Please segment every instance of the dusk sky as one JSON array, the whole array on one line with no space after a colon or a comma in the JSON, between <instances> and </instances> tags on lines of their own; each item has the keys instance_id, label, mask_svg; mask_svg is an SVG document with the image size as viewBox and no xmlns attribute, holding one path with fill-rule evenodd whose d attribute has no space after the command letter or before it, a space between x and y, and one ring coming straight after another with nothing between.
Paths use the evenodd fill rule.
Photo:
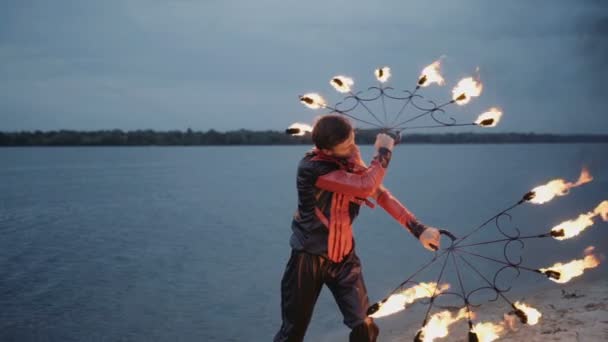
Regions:
<instances>
[{"instance_id":1,"label":"dusk sky","mask_svg":"<svg viewBox=\"0 0 608 342\"><path fill-rule=\"evenodd\" d=\"M321 92L330 103L340 98L327 81L337 74L352 76L357 90L376 85L372 70L388 64L393 72L389 85L402 89L411 89L423 67L444 55L442 69L447 85L427 91L432 100L450 100L452 86L462 77L474 75L477 67L484 86L482 95L463 108L454 108L453 115L460 121L471 121L488 107L497 106L504 110L503 120L493 132L608 133L608 0L533 0L499 1L484 0L298 1L274 0L240 1L219 0L189 1L184 0L60 1L4 0L0 4L0 131L68 129L192 129L196 130L283 129L295 121L311 123L317 113L300 104L297 95L312 91Z\"/></svg>"}]
</instances>

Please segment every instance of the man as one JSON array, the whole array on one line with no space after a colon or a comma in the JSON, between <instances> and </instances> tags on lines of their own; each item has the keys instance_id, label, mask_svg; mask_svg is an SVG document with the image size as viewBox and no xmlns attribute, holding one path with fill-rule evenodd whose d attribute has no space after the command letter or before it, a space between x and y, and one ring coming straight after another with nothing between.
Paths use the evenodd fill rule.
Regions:
<instances>
[{"instance_id":1,"label":"man","mask_svg":"<svg viewBox=\"0 0 608 342\"><path fill-rule=\"evenodd\" d=\"M364 165L355 142L353 128L347 119L340 115L327 115L320 118L314 125L312 136L315 147L305 155L299 164L297 174L298 206L292 221L291 252L281 283L282 325L273 341L302 341L311 318L314 306L324 283L330 289L344 318L344 323L351 329L349 341L375 341L380 331L371 318L366 315L369 301L361 270L360 260L355 252L352 225L363 203L373 208L370 197L422 243L425 248L432 250L440 246L439 230L420 223L382 184L392 153L394 142L387 134L378 134L375 144L376 152L368 168Z\"/></svg>"}]
</instances>

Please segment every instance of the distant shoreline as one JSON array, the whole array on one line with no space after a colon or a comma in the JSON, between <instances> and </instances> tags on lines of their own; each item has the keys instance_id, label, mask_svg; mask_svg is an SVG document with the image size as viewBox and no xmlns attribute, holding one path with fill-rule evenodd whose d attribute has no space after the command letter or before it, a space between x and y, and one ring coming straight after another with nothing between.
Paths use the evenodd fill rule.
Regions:
<instances>
[{"instance_id":1,"label":"distant shoreline","mask_svg":"<svg viewBox=\"0 0 608 342\"><path fill-rule=\"evenodd\" d=\"M222 132L211 130L205 132L189 130L184 131L174 130L170 131L138 130L129 131L117 130L80 131L74 130L1 132L0 133L0 147L31 146L242 146L297 145L311 145L312 141L309 133L303 136L292 136L280 131L267 130L263 131L241 130ZM574 143L608 143L608 134L566 134L520 133L513 132L509 133L474 133L404 134L401 142L409 144L521 144ZM361 145L373 144L378 130L357 130L357 143Z\"/></svg>"}]
</instances>

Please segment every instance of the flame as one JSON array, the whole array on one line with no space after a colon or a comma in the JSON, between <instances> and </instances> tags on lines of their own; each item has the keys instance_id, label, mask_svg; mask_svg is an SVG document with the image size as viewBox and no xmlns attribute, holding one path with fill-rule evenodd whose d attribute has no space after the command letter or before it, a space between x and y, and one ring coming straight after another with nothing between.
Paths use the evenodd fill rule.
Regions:
<instances>
[{"instance_id":1,"label":"flame","mask_svg":"<svg viewBox=\"0 0 608 342\"><path fill-rule=\"evenodd\" d=\"M490 342L495 340L499 338L501 333L505 330L502 324L495 324L491 322L484 322L482 323L478 323L472 328L472 332L476 333L479 342Z\"/></svg>"},{"instance_id":2,"label":"flame","mask_svg":"<svg viewBox=\"0 0 608 342\"><path fill-rule=\"evenodd\" d=\"M561 235L554 235L554 238L558 240L562 240L570 238L578 235L584 230L594 224L592 218L596 215L592 212L585 214L581 214L577 219L564 221L550 230Z\"/></svg>"},{"instance_id":3,"label":"flame","mask_svg":"<svg viewBox=\"0 0 608 342\"><path fill-rule=\"evenodd\" d=\"M483 88L483 85L471 77L467 77L469 78L464 78L458 82L458 84L454 87L452 91L453 95L453 100L459 105L463 105L469 102L472 97L476 97L480 95Z\"/></svg>"},{"instance_id":4,"label":"flame","mask_svg":"<svg viewBox=\"0 0 608 342\"><path fill-rule=\"evenodd\" d=\"M457 312L455 316L452 316L452 314L449 310L442 311L433 315L425 326L421 328L419 335L422 341L427 342L431 342L438 338L442 338L447 336L449 332L449 326L459 320L466 318L467 308L463 307Z\"/></svg>"},{"instance_id":5,"label":"flame","mask_svg":"<svg viewBox=\"0 0 608 342\"><path fill-rule=\"evenodd\" d=\"M594 250L589 248L585 251L587 255L583 259L579 259L573 260L564 264L559 262L548 268L540 268L539 271L544 272L550 271L559 273L558 280L553 277L548 278L558 283L565 283L578 276L582 275L585 269L594 268L598 266L600 262L598 257L593 254L589 254Z\"/></svg>"},{"instance_id":6,"label":"flame","mask_svg":"<svg viewBox=\"0 0 608 342\"><path fill-rule=\"evenodd\" d=\"M324 99L319 94L315 93L310 93L300 96L300 102L301 102L308 107L312 109L318 109L326 106L326 103Z\"/></svg>"},{"instance_id":7,"label":"flame","mask_svg":"<svg viewBox=\"0 0 608 342\"><path fill-rule=\"evenodd\" d=\"M438 85L444 85L445 81L439 72L440 63L439 59L423 69L420 76L418 84L422 87L426 87L436 82Z\"/></svg>"},{"instance_id":8,"label":"flame","mask_svg":"<svg viewBox=\"0 0 608 342\"><path fill-rule=\"evenodd\" d=\"M573 186L574 187L576 187L587 183L592 181L594 179L586 168L581 169L581 173L578 180L577 181Z\"/></svg>"},{"instance_id":9,"label":"flame","mask_svg":"<svg viewBox=\"0 0 608 342\"><path fill-rule=\"evenodd\" d=\"M306 132L312 132L312 128L310 125L303 123L296 123L298 122L294 123L288 127L288 130L294 129L296 129L300 131L296 133L292 133L292 135L297 136L301 136L305 135Z\"/></svg>"},{"instance_id":10,"label":"flame","mask_svg":"<svg viewBox=\"0 0 608 342\"><path fill-rule=\"evenodd\" d=\"M608 200L604 200L592 211L584 214L580 214L577 219L564 221L551 229L552 235L556 240L564 240L579 235L584 230L594 224L592 219L597 216L600 216L604 221L608 221Z\"/></svg>"},{"instance_id":11,"label":"flame","mask_svg":"<svg viewBox=\"0 0 608 342\"><path fill-rule=\"evenodd\" d=\"M390 67L386 66L385 67L379 68L375 70L375 75L378 81L382 83L386 82L390 77L391 76L391 72Z\"/></svg>"},{"instance_id":12,"label":"flame","mask_svg":"<svg viewBox=\"0 0 608 342\"><path fill-rule=\"evenodd\" d=\"M598 215L602 216L601 217L604 221L608 221L608 200L606 200L602 202L594 209L594 214Z\"/></svg>"},{"instance_id":13,"label":"flame","mask_svg":"<svg viewBox=\"0 0 608 342\"><path fill-rule=\"evenodd\" d=\"M518 309L524 312L527 317L527 321L526 323L530 325L533 325L537 324L539 320L542 315L538 310L524 303L518 301L514 303L514 306Z\"/></svg>"},{"instance_id":14,"label":"flame","mask_svg":"<svg viewBox=\"0 0 608 342\"><path fill-rule=\"evenodd\" d=\"M390 315L405 309L406 304L410 304L418 299L431 297L436 291L436 294L444 292L448 290L450 286L449 284L443 284L438 287L436 282L431 282L427 283L422 283L406 289L402 292L391 295L385 302L381 304L379 309L369 317L378 318Z\"/></svg>"},{"instance_id":15,"label":"flame","mask_svg":"<svg viewBox=\"0 0 608 342\"><path fill-rule=\"evenodd\" d=\"M343 93L347 93L351 91L351 87L354 83L353 79L345 76L339 75L338 76L334 76L330 81L330 83L338 92Z\"/></svg>"},{"instance_id":16,"label":"flame","mask_svg":"<svg viewBox=\"0 0 608 342\"><path fill-rule=\"evenodd\" d=\"M498 123L503 113L502 112L499 108L493 107L487 111L479 115L479 116L475 122L475 124L476 124L483 127L495 127Z\"/></svg>"},{"instance_id":17,"label":"flame","mask_svg":"<svg viewBox=\"0 0 608 342\"><path fill-rule=\"evenodd\" d=\"M551 181L544 185L537 187L531 190L534 194L534 197L530 199L530 202L537 204L542 204L547 202L551 200L557 196L563 196L567 194L571 188L577 187L593 180L593 178L590 174L586 168L583 168L579 177L576 183L568 182L562 179L556 179Z\"/></svg>"}]
</instances>

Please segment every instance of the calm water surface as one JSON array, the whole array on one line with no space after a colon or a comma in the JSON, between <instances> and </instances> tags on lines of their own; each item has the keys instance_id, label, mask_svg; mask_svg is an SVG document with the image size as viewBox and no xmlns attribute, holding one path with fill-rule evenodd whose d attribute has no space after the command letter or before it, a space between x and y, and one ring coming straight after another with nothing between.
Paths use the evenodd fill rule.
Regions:
<instances>
[{"instance_id":1,"label":"calm water surface","mask_svg":"<svg viewBox=\"0 0 608 342\"><path fill-rule=\"evenodd\" d=\"M296 207L295 176L297 163L309 146L261 147L147 147L123 148L0 148L0 341L270 341L280 324L279 299L280 279L289 254L290 221ZM558 223L594 208L601 200L608 199L608 144L553 145L424 145L398 146L384 184L422 221L463 235L492 215L520 199L527 190L559 176L575 181L583 164L589 167L595 181L543 206L523 205L513 212L513 222L524 234L543 233ZM371 301L380 298L433 255L427 251L381 209L363 208L354 228ZM608 252L607 223L597 223L592 229L576 239L560 242L550 239L528 242L523 252L525 263L535 267L579 257L586 246L593 245L600 251ZM322 291L307 337L311 341L339 331L347 331L329 290ZM519 286L534 286L548 281L534 274L521 274ZM501 237L490 227L479 234L474 241ZM604 266L585 275L592 278L606 275ZM373 151L371 146L362 146L363 157L368 161ZM433 280L438 270L431 271L419 280ZM489 272L493 266L478 261L479 268ZM503 250L494 248L484 253L500 256ZM475 284L476 278L467 275L466 281Z\"/></svg>"}]
</instances>

